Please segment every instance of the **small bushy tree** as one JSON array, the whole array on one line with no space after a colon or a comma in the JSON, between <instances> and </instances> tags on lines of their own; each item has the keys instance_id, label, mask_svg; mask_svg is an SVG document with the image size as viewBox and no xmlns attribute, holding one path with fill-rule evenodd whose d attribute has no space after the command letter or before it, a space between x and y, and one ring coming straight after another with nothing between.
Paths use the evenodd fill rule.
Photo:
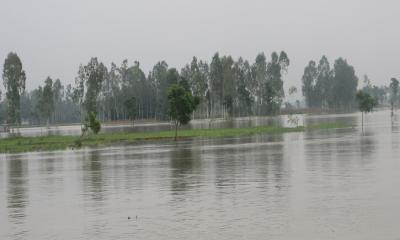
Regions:
<instances>
[{"instance_id":1,"label":"small bushy tree","mask_svg":"<svg viewBox=\"0 0 400 240\"><path fill-rule=\"evenodd\" d=\"M169 112L171 118L174 122L175 128L175 140L177 140L177 136L178 126L186 124L191 120L191 116L193 112L196 108L199 103L198 97L194 97L190 91L185 90L185 88L178 84L174 84L170 86L168 92Z\"/></svg>"},{"instance_id":2,"label":"small bushy tree","mask_svg":"<svg viewBox=\"0 0 400 240\"><path fill-rule=\"evenodd\" d=\"M94 112L90 112L86 117L84 123L84 125L82 129L82 136L88 133L90 129L94 134L98 134L101 129L101 125L100 121L96 119L96 115Z\"/></svg>"},{"instance_id":3,"label":"small bushy tree","mask_svg":"<svg viewBox=\"0 0 400 240\"><path fill-rule=\"evenodd\" d=\"M377 104L377 100L371 96L371 95L360 90L360 91L357 92L356 97L357 100L359 104L359 110L361 111L362 115L362 130L363 128L363 123L364 113L367 113L372 111L373 109Z\"/></svg>"}]
</instances>

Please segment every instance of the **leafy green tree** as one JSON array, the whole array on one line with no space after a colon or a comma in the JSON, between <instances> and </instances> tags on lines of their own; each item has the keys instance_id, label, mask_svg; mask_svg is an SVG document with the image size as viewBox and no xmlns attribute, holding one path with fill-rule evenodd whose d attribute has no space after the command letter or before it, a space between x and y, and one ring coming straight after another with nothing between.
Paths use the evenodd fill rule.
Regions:
<instances>
[{"instance_id":1,"label":"leafy green tree","mask_svg":"<svg viewBox=\"0 0 400 240\"><path fill-rule=\"evenodd\" d=\"M222 70L223 70L222 89L222 94L223 113L223 117L229 116L230 118L233 114L234 99L236 98L235 84L234 80L234 61L232 57L230 56L225 56L221 58Z\"/></svg>"},{"instance_id":2,"label":"leafy green tree","mask_svg":"<svg viewBox=\"0 0 400 240\"><path fill-rule=\"evenodd\" d=\"M305 97L306 105L309 107L314 107L318 104L318 100L316 99L317 93L317 89L316 89L318 73L317 68L315 61L311 60L306 68L305 67L304 73L302 79L303 86L302 87L303 96Z\"/></svg>"},{"instance_id":3,"label":"leafy green tree","mask_svg":"<svg viewBox=\"0 0 400 240\"><path fill-rule=\"evenodd\" d=\"M54 121L56 122L60 122L63 117L61 116L64 114L63 109L64 88L64 87L61 82L60 79L56 79L53 84L52 92L53 92L54 112Z\"/></svg>"},{"instance_id":4,"label":"leafy green tree","mask_svg":"<svg viewBox=\"0 0 400 240\"><path fill-rule=\"evenodd\" d=\"M80 102L85 108L88 113L92 112L97 114L97 103L103 80L107 77L107 68L102 64L104 63L99 62L97 58L91 58L88 64L84 66L81 65L78 72L77 85L77 96L80 100Z\"/></svg>"},{"instance_id":5,"label":"leafy green tree","mask_svg":"<svg viewBox=\"0 0 400 240\"><path fill-rule=\"evenodd\" d=\"M367 75L364 75L364 81L363 79L364 85L364 86L362 89L362 91L367 93L374 97L378 102L378 104L383 105L387 100L388 90L387 86L380 86L372 85L370 80Z\"/></svg>"},{"instance_id":6,"label":"leafy green tree","mask_svg":"<svg viewBox=\"0 0 400 240\"><path fill-rule=\"evenodd\" d=\"M211 105L211 115L215 115L217 111L217 107L221 106L223 103L223 97L224 99L223 90L223 68L220 57L219 58L219 53L215 53L210 64L210 89L209 94Z\"/></svg>"},{"instance_id":7,"label":"leafy green tree","mask_svg":"<svg viewBox=\"0 0 400 240\"><path fill-rule=\"evenodd\" d=\"M125 108L129 118L132 122L133 125L136 117L137 112L136 107L136 98L134 97L128 98L130 99L125 100L124 105Z\"/></svg>"},{"instance_id":8,"label":"leafy green tree","mask_svg":"<svg viewBox=\"0 0 400 240\"><path fill-rule=\"evenodd\" d=\"M82 129L82 136L86 134L91 130L94 134L98 134L101 129L101 123L96 118L96 113L92 112L89 112L85 118L84 125Z\"/></svg>"},{"instance_id":9,"label":"leafy green tree","mask_svg":"<svg viewBox=\"0 0 400 240\"><path fill-rule=\"evenodd\" d=\"M155 118L164 120L167 119L168 112L167 97L167 93L169 85L168 81L167 80L168 64L164 61L159 61L153 68L149 75L149 78L153 85L155 90L156 105L155 114ZM170 71L170 79L172 74Z\"/></svg>"},{"instance_id":10,"label":"leafy green tree","mask_svg":"<svg viewBox=\"0 0 400 240\"><path fill-rule=\"evenodd\" d=\"M395 103L398 101L399 83L399 81L395 78L391 78L390 88L391 90L391 111L392 115L393 115Z\"/></svg>"},{"instance_id":11,"label":"leafy green tree","mask_svg":"<svg viewBox=\"0 0 400 240\"><path fill-rule=\"evenodd\" d=\"M259 115L261 114L261 110L263 103L263 98L264 90L263 86L265 86L267 81L267 64L266 57L264 53L261 53L256 56L255 62L252 67L252 74L254 77L254 84L250 87L250 91L251 91L253 96L254 96L257 103L256 110L257 114Z\"/></svg>"},{"instance_id":12,"label":"leafy green tree","mask_svg":"<svg viewBox=\"0 0 400 240\"><path fill-rule=\"evenodd\" d=\"M185 88L177 84L174 84L170 86L168 93L169 113L171 118L174 122L175 128L175 140L177 140L177 136L178 126L186 124L191 120L191 116L193 112L196 108L199 103L198 97L194 97L190 91L185 90Z\"/></svg>"},{"instance_id":13,"label":"leafy green tree","mask_svg":"<svg viewBox=\"0 0 400 240\"><path fill-rule=\"evenodd\" d=\"M357 89L358 79L352 66L348 64L346 60L342 58L340 58L335 61L333 72L333 79L331 92L332 96L330 101L333 108L337 109L346 110L351 109L354 105L355 101L355 97Z\"/></svg>"},{"instance_id":14,"label":"leafy green tree","mask_svg":"<svg viewBox=\"0 0 400 240\"><path fill-rule=\"evenodd\" d=\"M253 96L252 96L250 88L251 80L251 68L249 63L241 58L239 60L235 63L233 68L236 90L236 97L234 102L236 102L239 114L237 115L242 116L243 114L248 115L252 115L252 106L254 102Z\"/></svg>"},{"instance_id":15,"label":"leafy green tree","mask_svg":"<svg viewBox=\"0 0 400 240\"><path fill-rule=\"evenodd\" d=\"M314 98L316 103L315 106L317 107L328 108L328 107L333 104L331 103L332 93L333 72L331 69L330 64L326 56L322 56L318 64L317 71L317 80L315 88L315 94Z\"/></svg>"},{"instance_id":16,"label":"leafy green tree","mask_svg":"<svg viewBox=\"0 0 400 240\"><path fill-rule=\"evenodd\" d=\"M127 70L127 76L123 82L121 90L123 95L123 102L127 101L134 95L136 99L136 104L138 108L138 115L143 117L145 108L147 108L146 104L148 92L148 88L147 84L146 76L140 67L140 63L137 61L135 61L133 66L129 67ZM129 113L126 111L126 113L129 118Z\"/></svg>"},{"instance_id":17,"label":"leafy green tree","mask_svg":"<svg viewBox=\"0 0 400 240\"><path fill-rule=\"evenodd\" d=\"M275 114L279 110L285 95L284 93L282 75L287 72L290 61L287 55L283 50L279 55L275 52L272 53L271 58L271 62L268 63L267 68L267 80L263 88L264 90L262 96L263 100L266 105L266 114Z\"/></svg>"},{"instance_id":18,"label":"leafy green tree","mask_svg":"<svg viewBox=\"0 0 400 240\"><path fill-rule=\"evenodd\" d=\"M204 117L204 115L208 115L209 111L208 107L210 99L207 97L209 78L209 67L207 63L202 61L198 61L196 57L193 57L191 63L186 65L181 71L181 78L186 79L192 92L192 94L200 99L200 104L197 111L200 116Z\"/></svg>"},{"instance_id":19,"label":"leafy green tree","mask_svg":"<svg viewBox=\"0 0 400 240\"><path fill-rule=\"evenodd\" d=\"M24 69L23 71L22 63L20 59L16 53L10 52L5 60L3 67L3 73L2 75L4 86L6 90L6 95L8 106L8 124L15 124L19 125L21 123L20 106L20 95L25 91L25 87L26 75Z\"/></svg>"},{"instance_id":20,"label":"leafy green tree","mask_svg":"<svg viewBox=\"0 0 400 240\"><path fill-rule=\"evenodd\" d=\"M373 109L377 104L377 100L367 93L364 92L360 90L356 94L356 98L358 102L358 107L362 114L362 128L363 130L364 113L368 113L372 111Z\"/></svg>"},{"instance_id":21,"label":"leafy green tree","mask_svg":"<svg viewBox=\"0 0 400 240\"><path fill-rule=\"evenodd\" d=\"M53 81L49 76L45 81L45 85L44 85L40 100L39 101L41 113L44 119L46 119L48 125L50 123L50 119L54 111L54 102L53 85Z\"/></svg>"},{"instance_id":22,"label":"leafy green tree","mask_svg":"<svg viewBox=\"0 0 400 240\"><path fill-rule=\"evenodd\" d=\"M118 96L120 88L119 85L119 80L120 80L116 64L111 62L111 66L109 71L106 77L103 82L101 92L100 94L101 107L104 117L108 119L108 120L112 120L114 115L115 116L117 111L116 96ZM118 90L115 93L114 90Z\"/></svg>"}]
</instances>

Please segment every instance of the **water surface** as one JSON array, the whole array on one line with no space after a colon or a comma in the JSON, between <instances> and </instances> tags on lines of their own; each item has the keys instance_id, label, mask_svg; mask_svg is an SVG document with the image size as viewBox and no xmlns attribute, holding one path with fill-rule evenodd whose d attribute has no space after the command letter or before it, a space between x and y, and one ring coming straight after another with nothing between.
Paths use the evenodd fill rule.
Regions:
<instances>
[{"instance_id":1,"label":"water surface","mask_svg":"<svg viewBox=\"0 0 400 240\"><path fill-rule=\"evenodd\" d=\"M389 112L381 111L367 116L364 134L359 127L360 114L305 117L303 121L307 124L341 120L356 127L341 129L235 138L186 140L175 143L170 141L152 142L132 145L67 151L6 155L0 155L0 239L158 239L364 239L400 239L399 220L400 214L400 127L398 116L391 121Z\"/></svg>"}]
</instances>

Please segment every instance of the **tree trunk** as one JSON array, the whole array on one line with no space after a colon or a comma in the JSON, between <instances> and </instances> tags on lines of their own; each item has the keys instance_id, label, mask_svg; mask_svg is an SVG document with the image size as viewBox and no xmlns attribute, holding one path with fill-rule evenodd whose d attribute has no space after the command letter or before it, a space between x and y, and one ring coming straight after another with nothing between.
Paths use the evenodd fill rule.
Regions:
<instances>
[{"instance_id":1,"label":"tree trunk","mask_svg":"<svg viewBox=\"0 0 400 240\"><path fill-rule=\"evenodd\" d=\"M362 111L362 133L363 131L363 123L364 117L364 113Z\"/></svg>"},{"instance_id":2,"label":"tree trunk","mask_svg":"<svg viewBox=\"0 0 400 240\"><path fill-rule=\"evenodd\" d=\"M177 140L177 138L178 134L177 136L178 128L178 121L175 121L175 138L174 138L176 142Z\"/></svg>"},{"instance_id":3,"label":"tree trunk","mask_svg":"<svg viewBox=\"0 0 400 240\"><path fill-rule=\"evenodd\" d=\"M391 116L395 115L394 114L394 103L395 102L391 101Z\"/></svg>"}]
</instances>

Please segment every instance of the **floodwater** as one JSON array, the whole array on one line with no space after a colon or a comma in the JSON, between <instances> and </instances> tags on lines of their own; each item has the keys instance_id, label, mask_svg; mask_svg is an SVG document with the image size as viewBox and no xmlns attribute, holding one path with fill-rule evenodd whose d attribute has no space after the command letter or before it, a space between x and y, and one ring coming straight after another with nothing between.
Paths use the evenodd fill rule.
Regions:
<instances>
[{"instance_id":1,"label":"floodwater","mask_svg":"<svg viewBox=\"0 0 400 240\"><path fill-rule=\"evenodd\" d=\"M400 124L398 115L391 120L389 111L373 112L367 116L364 132L359 129L361 114L304 117L305 124L330 121L344 121L354 126L350 128L236 138L187 140L176 143L167 141L71 151L9 155L0 155L0 239L67 239L216 239L319 239L400 239Z\"/></svg>"}]
</instances>

